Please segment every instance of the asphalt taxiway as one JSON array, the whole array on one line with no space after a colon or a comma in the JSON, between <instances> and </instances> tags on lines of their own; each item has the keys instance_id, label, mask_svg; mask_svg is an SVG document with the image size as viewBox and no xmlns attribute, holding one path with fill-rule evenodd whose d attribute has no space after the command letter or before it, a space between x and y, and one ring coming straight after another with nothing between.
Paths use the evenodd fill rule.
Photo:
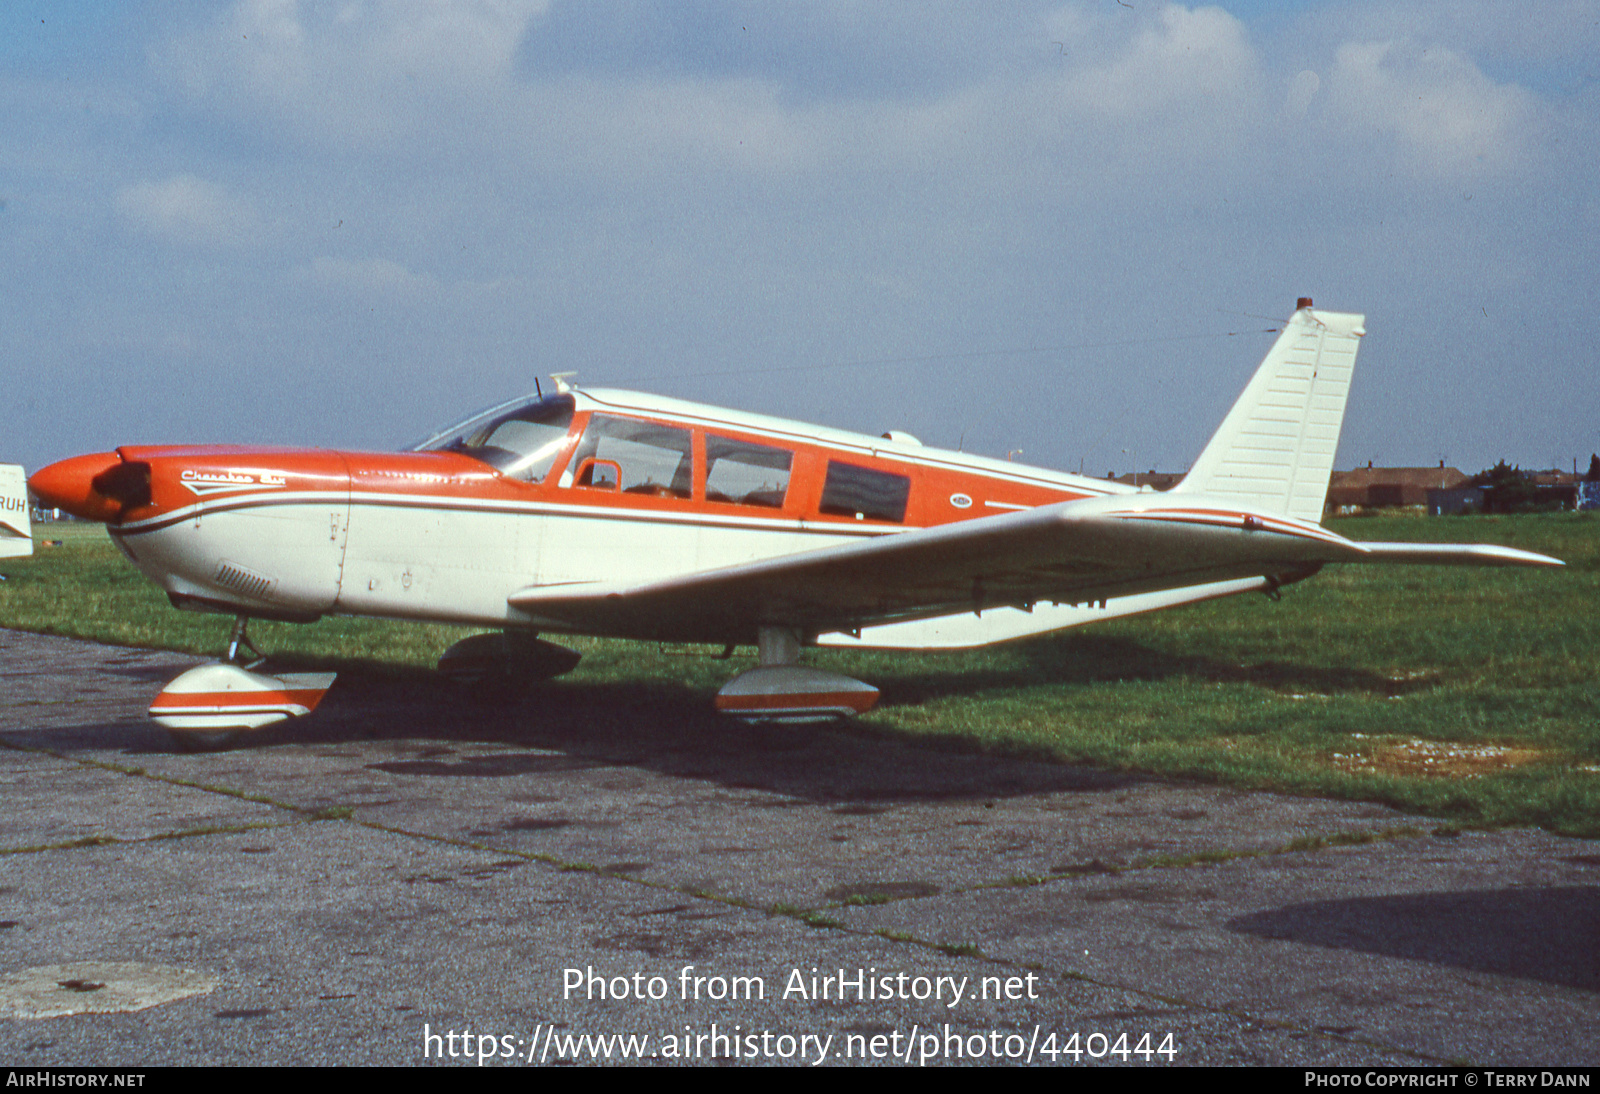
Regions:
<instances>
[{"instance_id":1,"label":"asphalt taxiway","mask_svg":"<svg viewBox=\"0 0 1600 1094\"><path fill-rule=\"evenodd\" d=\"M179 754L144 712L156 689L195 659L0 630L0 1060L29 1065L559 1063L640 1057L658 1062L963 1062L1389 1065L1428 1063L1575 1065L1600 1061L1600 845L1530 830L1464 833L1375 805L1292 798L924 748L839 728L751 728L720 722L690 697L561 684L508 696L472 696L430 675L345 674L313 717L275 731L258 747L214 754Z\"/></svg>"}]
</instances>

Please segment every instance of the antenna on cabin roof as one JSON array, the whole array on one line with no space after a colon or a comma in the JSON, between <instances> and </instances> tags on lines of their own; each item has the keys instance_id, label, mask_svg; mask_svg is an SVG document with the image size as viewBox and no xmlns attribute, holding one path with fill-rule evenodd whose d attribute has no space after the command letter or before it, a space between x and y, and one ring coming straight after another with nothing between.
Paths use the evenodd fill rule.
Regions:
<instances>
[{"instance_id":1,"label":"antenna on cabin roof","mask_svg":"<svg viewBox=\"0 0 1600 1094\"><path fill-rule=\"evenodd\" d=\"M575 371L550 374L550 378L555 382L559 393L565 394L571 391L571 386L566 380L577 375Z\"/></svg>"}]
</instances>

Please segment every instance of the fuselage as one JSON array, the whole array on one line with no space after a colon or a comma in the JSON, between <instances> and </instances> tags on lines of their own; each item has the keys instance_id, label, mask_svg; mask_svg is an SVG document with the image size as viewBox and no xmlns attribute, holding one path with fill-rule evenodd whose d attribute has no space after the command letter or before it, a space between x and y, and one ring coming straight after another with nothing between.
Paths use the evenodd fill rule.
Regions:
<instances>
[{"instance_id":1,"label":"fuselage","mask_svg":"<svg viewBox=\"0 0 1600 1094\"><path fill-rule=\"evenodd\" d=\"M506 626L530 622L506 598L528 587L644 581L802 552L847 541L1132 490L1119 484L921 446L911 438L874 437L629 392L598 390L510 402L431 437L423 449L396 453L206 446L128 447L47 467L30 481L36 495L80 515L105 521L123 552L179 605L269 618L308 619L331 613Z\"/></svg>"}]
</instances>

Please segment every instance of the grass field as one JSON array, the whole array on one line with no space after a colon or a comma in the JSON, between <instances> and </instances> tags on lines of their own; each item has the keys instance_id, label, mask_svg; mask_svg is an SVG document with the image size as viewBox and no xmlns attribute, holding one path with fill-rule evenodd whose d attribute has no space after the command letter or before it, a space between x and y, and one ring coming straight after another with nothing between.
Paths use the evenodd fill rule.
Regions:
<instances>
[{"instance_id":1,"label":"grass field","mask_svg":"<svg viewBox=\"0 0 1600 1094\"><path fill-rule=\"evenodd\" d=\"M1407 567L1332 567L1273 601L1252 595L970 653L925 655L812 652L809 662L873 682L884 691L880 708L858 723L858 731L927 741L931 746L999 752L1246 787L1381 802L1471 826L1533 824L1571 835L1600 836L1600 520L1583 513L1517 517L1351 518L1330 525L1349 538L1503 543L1557 556L1569 563L1564 571ZM0 560L0 624L5 627L216 656L226 643L229 619L174 611L161 593L122 559L99 526L53 525L36 529L37 540L60 539L28 559ZM252 623L260 647L301 661L409 668L430 667L443 649L469 632L458 628L334 618L310 626ZM547 686L570 690L623 682L704 700L749 661L674 656L648 644L552 637L586 654L577 671Z\"/></svg>"}]
</instances>

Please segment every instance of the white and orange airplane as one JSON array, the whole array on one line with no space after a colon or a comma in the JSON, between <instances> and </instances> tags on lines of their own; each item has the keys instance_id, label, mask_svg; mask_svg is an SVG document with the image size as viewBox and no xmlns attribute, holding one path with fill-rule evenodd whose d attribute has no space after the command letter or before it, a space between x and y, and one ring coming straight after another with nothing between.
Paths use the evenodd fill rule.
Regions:
<instances>
[{"instance_id":1,"label":"white and orange airplane","mask_svg":"<svg viewBox=\"0 0 1600 1094\"><path fill-rule=\"evenodd\" d=\"M1352 542L1319 525L1364 317L1317 310L1303 298L1244 392L1185 478L1167 493L926 447L907 434L862 435L624 391L557 388L482 411L399 453L217 446L129 447L54 463L28 480L41 502L104 524L126 557L167 592L173 606L237 616L226 660L186 672L158 696L150 712L185 742L210 746L316 706L331 675L271 676L243 663L248 618L310 622L327 613L463 623L502 631L469 639L448 651L440 668L470 671L498 661L527 676L555 675L575 665L578 655L536 638L540 632L757 647L760 665L736 676L716 696L717 709L750 719L803 720L864 712L878 698L871 685L798 664L808 645L923 650L973 647L1250 591L1271 593L1337 562L1560 566L1558 559L1498 546Z\"/></svg>"}]
</instances>

